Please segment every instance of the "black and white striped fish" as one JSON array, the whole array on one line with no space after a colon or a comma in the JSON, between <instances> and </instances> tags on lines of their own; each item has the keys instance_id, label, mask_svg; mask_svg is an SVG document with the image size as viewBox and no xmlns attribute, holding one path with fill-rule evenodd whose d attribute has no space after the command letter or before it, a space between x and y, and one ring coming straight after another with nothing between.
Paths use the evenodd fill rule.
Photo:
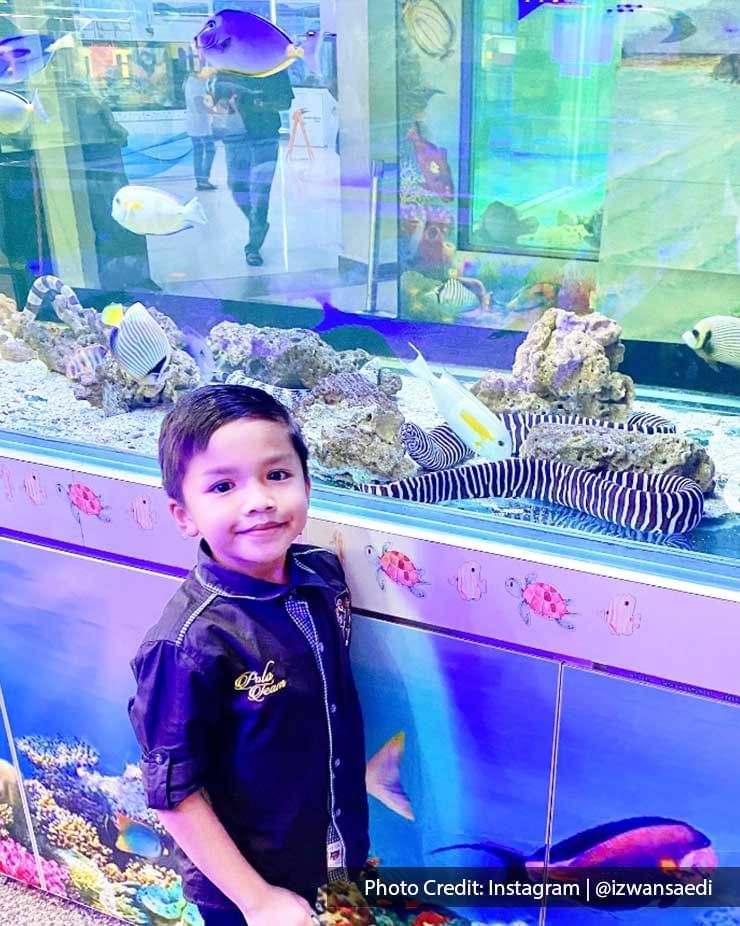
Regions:
<instances>
[{"instance_id":1,"label":"black and white striped fish","mask_svg":"<svg viewBox=\"0 0 740 926\"><path fill-rule=\"evenodd\" d=\"M67 306L74 310L82 311L82 307L74 290L57 277L52 275L45 275L36 279L32 285L26 300L24 311L36 317L40 310L47 294L52 293L61 298ZM55 311L56 309L56 298L55 300ZM59 316L64 320L63 315Z\"/></svg>"},{"instance_id":2,"label":"black and white striped fish","mask_svg":"<svg viewBox=\"0 0 740 926\"><path fill-rule=\"evenodd\" d=\"M459 311L475 308L480 305L480 300L476 294L462 283L456 277L451 277L445 283L441 284L433 291L437 301L441 306Z\"/></svg>"},{"instance_id":3,"label":"black and white striped fish","mask_svg":"<svg viewBox=\"0 0 740 926\"><path fill-rule=\"evenodd\" d=\"M101 317L104 324L109 324L113 326L109 337L111 353L125 372L142 385L151 386L160 385L165 378L172 350L170 342L164 331L146 308L140 303L136 303L126 309L118 305L106 307Z\"/></svg>"},{"instance_id":4,"label":"black and white striped fish","mask_svg":"<svg viewBox=\"0 0 740 926\"><path fill-rule=\"evenodd\" d=\"M517 456L532 427L544 423L593 426L624 430L631 430L647 433L675 433L675 425L660 416L644 413L635 413L625 422L615 422L575 415L543 414L514 412L499 414L504 427L511 433L513 455ZM402 426L399 435L406 452L422 468L429 471L444 470L472 459L474 455L467 445L446 424L434 428L427 432L416 424L407 423Z\"/></svg>"},{"instance_id":5,"label":"black and white striped fish","mask_svg":"<svg viewBox=\"0 0 740 926\"><path fill-rule=\"evenodd\" d=\"M365 493L433 504L456 499L495 497L529 497L568 507L629 529L648 533L677 534L686 533L698 525L703 515L704 499L701 489L694 481L681 476L627 472L595 473L553 460L510 458L503 461L468 464L458 468L424 474L385 484L364 484L359 487Z\"/></svg>"},{"instance_id":6,"label":"black and white striped fish","mask_svg":"<svg viewBox=\"0 0 740 926\"><path fill-rule=\"evenodd\" d=\"M291 412L300 400L308 394L309 390L305 389L292 389L281 387L266 383L239 373L233 380L235 384L263 390L282 404ZM227 383L232 382L228 378Z\"/></svg>"}]
</instances>

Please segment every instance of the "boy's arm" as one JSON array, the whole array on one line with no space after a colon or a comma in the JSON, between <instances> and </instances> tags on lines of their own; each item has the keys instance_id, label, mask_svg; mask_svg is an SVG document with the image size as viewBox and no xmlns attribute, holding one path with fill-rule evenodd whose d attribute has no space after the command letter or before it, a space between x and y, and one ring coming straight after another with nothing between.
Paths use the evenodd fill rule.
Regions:
<instances>
[{"instance_id":1,"label":"boy's arm","mask_svg":"<svg viewBox=\"0 0 740 926\"><path fill-rule=\"evenodd\" d=\"M157 811L161 822L196 867L238 907L250 926L312 926L312 910L305 900L287 890L268 884L255 870L242 855L210 806L203 793L199 791L189 796L173 810Z\"/></svg>"}]
</instances>

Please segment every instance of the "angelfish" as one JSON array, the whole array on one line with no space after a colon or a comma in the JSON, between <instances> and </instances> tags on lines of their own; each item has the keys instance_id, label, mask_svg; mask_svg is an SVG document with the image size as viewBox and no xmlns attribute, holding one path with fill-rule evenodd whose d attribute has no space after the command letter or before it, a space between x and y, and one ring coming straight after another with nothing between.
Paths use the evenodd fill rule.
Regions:
<instances>
[{"instance_id":1,"label":"angelfish","mask_svg":"<svg viewBox=\"0 0 740 926\"><path fill-rule=\"evenodd\" d=\"M143 386L156 386L164 383L172 350L169 340L161 327L141 303L136 303L125 309L119 304L113 304L105 308L101 315L102 322L113 327L109 337L111 353L125 372Z\"/></svg>"},{"instance_id":2,"label":"angelfish","mask_svg":"<svg viewBox=\"0 0 740 926\"><path fill-rule=\"evenodd\" d=\"M33 115L44 122L48 121L48 117L42 106L37 91L34 92L30 100L13 91L7 90L0 90L0 134L8 135L18 133L27 127Z\"/></svg>"},{"instance_id":3,"label":"angelfish","mask_svg":"<svg viewBox=\"0 0 740 926\"><path fill-rule=\"evenodd\" d=\"M407 369L416 377L428 384L439 413L460 439L472 450L482 457L493 462L509 458L512 454L512 437L500 418L493 413L475 396L449 375L435 376L417 348L410 344L417 355L416 359L406 364Z\"/></svg>"},{"instance_id":4,"label":"angelfish","mask_svg":"<svg viewBox=\"0 0 740 926\"><path fill-rule=\"evenodd\" d=\"M740 318L729 316L711 316L698 321L691 330L684 332L682 336L683 341L715 370L719 370L718 364L722 363L740 370Z\"/></svg>"},{"instance_id":5,"label":"angelfish","mask_svg":"<svg viewBox=\"0 0 740 926\"><path fill-rule=\"evenodd\" d=\"M213 15L194 38L195 45L203 59L212 67L256 77L266 77L284 70L305 53L294 45L290 36L270 21L253 13L238 10L224 9Z\"/></svg>"},{"instance_id":6,"label":"angelfish","mask_svg":"<svg viewBox=\"0 0 740 926\"><path fill-rule=\"evenodd\" d=\"M151 860L159 859L166 852L159 836L150 826L135 820L121 813L116 813L116 826L119 833L115 845L121 851Z\"/></svg>"},{"instance_id":7,"label":"angelfish","mask_svg":"<svg viewBox=\"0 0 740 926\"><path fill-rule=\"evenodd\" d=\"M8 36L0 40L0 84L11 85L25 82L32 76L45 68L56 51L62 48L71 48L75 46L74 34L70 33L56 39L50 35L35 33Z\"/></svg>"}]
</instances>

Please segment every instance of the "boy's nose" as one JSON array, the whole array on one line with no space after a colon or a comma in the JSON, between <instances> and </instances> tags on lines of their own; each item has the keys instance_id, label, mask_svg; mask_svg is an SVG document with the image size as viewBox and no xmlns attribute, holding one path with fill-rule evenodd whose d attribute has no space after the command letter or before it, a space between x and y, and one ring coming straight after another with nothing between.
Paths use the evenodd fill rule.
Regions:
<instances>
[{"instance_id":1,"label":"boy's nose","mask_svg":"<svg viewBox=\"0 0 740 926\"><path fill-rule=\"evenodd\" d=\"M260 511L271 510L276 507L273 495L267 487L252 487L245 490L240 501L241 508L244 514L254 511Z\"/></svg>"}]
</instances>

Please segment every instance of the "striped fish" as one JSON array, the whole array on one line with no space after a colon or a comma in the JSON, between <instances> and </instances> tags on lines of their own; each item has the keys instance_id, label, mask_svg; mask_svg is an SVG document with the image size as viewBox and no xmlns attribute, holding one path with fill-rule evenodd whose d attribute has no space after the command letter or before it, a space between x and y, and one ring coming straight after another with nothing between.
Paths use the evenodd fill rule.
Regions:
<instances>
[{"instance_id":1,"label":"striped fish","mask_svg":"<svg viewBox=\"0 0 740 926\"><path fill-rule=\"evenodd\" d=\"M704 499L701 488L692 480L676 475L627 472L596 473L556 461L528 458L510 458L502 461L468 464L459 468L425 474L385 484L362 484L359 489L365 493L433 504L458 499L497 497L528 497L567 507L631 530L663 534L680 534L688 532L699 524L703 515Z\"/></svg>"},{"instance_id":2,"label":"striped fish","mask_svg":"<svg viewBox=\"0 0 740 926\"><path fill-rule=\"evenodd\" d=\"M114 311L104 310L102 319L105 324L115 323L110 335L110 351L124 371L142 385L158 385L163 382L171 355L171 345L163 329L141 303L134 303L119 318Z\"/></svg>"},{"instance_id":3,"label":"striped fish","mask_svg":"<svg viewBox=\"0 0 740 926\"><path fill-rule=\"evenodd\" d=\"M676 433L675 425L660 416L644 413L635 413L625 422L615 422L575 415L543 414L514 412L499 414L504 427L511 433L513 455L517 456L532 427L542 423L584 425L622 430L631 430L647 433ZM434 471L448 469L472 459L474 454L446 423L427 432L414 423L407 423L402 426L399 436L406 452L423 470Z\"/></svg>"},{"instance_id":4,"label":"striped fish","mask_svg":"<svg viewBox=\"0 0 740 926\"><path fill-rule=\"evenodd\" d=\"M108 349L100 343L85 347L81 347L74 351L67 360L65 367L65 374L69 380L79 381L84 385L89 385L93 380L95 372L108 354Z\"/></svg>"},{"instance_id":5,"label":"striped fish","mask_svg":"<svg viewBox=\"0 0 740 926\"><path fill-rule=\"evenodd\" d=\"M259 389L269 394L283 405L291 412L299 401L310 392L306 389L291 389L272 385L239 373L234 377L233 384L247 386L251 388ZM231 377L226 382L232 384Z\"/></svg>"},{"instance_id":6,"label":"striped fish","mask_svg":"<svg viewBox=\"0 0 740 926\"><path fill-rule=\"evenodd\" d=\"M24 310L35 318L38 314L48 293L54 293L65 306L73 311L82 311L82 307L74 290L57 277L52 275L44 275L35 280L28 294ZM65 321L64 315L59 313L57 306L57 301L55 297L55 310L61 319Z\"/></svg>"},{"instance_id":7,"label":"striped fish","mask_svg":"<svg viewBox=\"0 0 740 926\"><path fill-rule=\"evenodd\" d=\"M404 0L402 7L402 14L407 31L419 49L431 58L445 59L453 49L456 31L454 22L436 0Z\"/></svg>"},{"instance_id":8,"label":"striped fish","mask_svg":"<svg viewBox=\"0 0 740 926\"><path fill-rule=\"evenodd\" d=\"M469 309L478 307L480 303L479 297L456 278L451 276L447 281L436 288L434 292L437 301L441 306L459 311L463 311Z\"/></svg>"}]
</instances>

